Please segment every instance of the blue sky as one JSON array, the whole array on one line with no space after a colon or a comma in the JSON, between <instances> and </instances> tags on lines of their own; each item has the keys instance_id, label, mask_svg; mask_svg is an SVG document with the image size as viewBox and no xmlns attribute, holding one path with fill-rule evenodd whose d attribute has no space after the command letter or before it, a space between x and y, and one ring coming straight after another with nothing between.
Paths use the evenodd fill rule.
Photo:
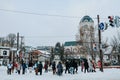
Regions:
<instances>
[{"instance_id":1,"label":"blue sky","mask_svg":"<svg viewBox=\"0 0 120 80\"><path fill-rule=\"evenodd\" d=\"M23 36L24 36L26 45L37 46L37 45L42 46L47 45L51 45L53 46L58 42L64 43L66 41L70 41L75 40L75 36L77 32L78 34L78 27L80 20L83 16L88 15L92 17L95 22L95 26L97 24L96 22L97 20L95 19L98 13L100 16L100 18L106 18L104 19L100 19L101 22L108 21L107 17L110 15L117 16L115 15L119 16L120 11L119 6L120 1L118 0L0 0L0 9L11 10L16 11L20 11L33 13L42 14L52 15L71 16L77 16L81 18L72 18L51 16L37 15L20 13L8 12L0 10L0 36L5 36L10 33L15 33L16 35L18 31L22 37ZM109 28L109 29L103 32L102 35L104 38L108 37L109 39L109 35L111 32L115 33L118 28Z\"/></svg>"}]
</instances>

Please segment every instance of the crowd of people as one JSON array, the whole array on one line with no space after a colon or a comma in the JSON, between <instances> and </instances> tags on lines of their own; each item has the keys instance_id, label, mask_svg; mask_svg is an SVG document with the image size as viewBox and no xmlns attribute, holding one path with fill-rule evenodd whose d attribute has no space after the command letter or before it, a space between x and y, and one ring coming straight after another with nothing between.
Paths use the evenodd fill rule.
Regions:
<instances>
[{"instance_id":1,"label":"crowd of people","mask_svg":"<svg viewBox=\"0 0 120 80\"><path fill-rule=\"evenodd\" d=\"M78 72L78 67L79 65L77 61L75 60L66 60L63 64L60 60L56 65L56 62L55 61L51 62L45 61L43 66L43 63L41 61L37 61L34 63L31 61L30 60L28 64L25 63L25 61L19 62L9 62L7 66L7 74L12 75L10 74L14 72L20 74L22 74L20 73L25 74L27 69L29 70L29 73L32 73L32 71L35 71L35 75L42 75L43 71L44 68L44 72L47 73L47 72L52 70L53 75L55 75L55 74L59 75L59 76L63 74L63 71L66 75L66 73L71 74L79 73ZM80 61L81 71L82 72L86 73L87 72L96 72L96 62L95 64L94 60L92 60L88 59L90 60L85 59L87 60L82 60ZM98 62L99 67L100 66L100 62ZM49 67L51 67L51 70L49 70Z\"/></svg>"},{"instance_id":2,"label":"crowd of people","mask_svg":"<svg viewBox=\"0 0 120 80\"><path fill-rule=\"evenodd\" d=\"M7 65L7 74L12 75L10 74L15 72L19 74L21 73L21 68L22 70L22 74L25 74L25 69L26 71L27 66L25 62L21 63L17 62L9 62Z\"/></svg>"}]
</instances>

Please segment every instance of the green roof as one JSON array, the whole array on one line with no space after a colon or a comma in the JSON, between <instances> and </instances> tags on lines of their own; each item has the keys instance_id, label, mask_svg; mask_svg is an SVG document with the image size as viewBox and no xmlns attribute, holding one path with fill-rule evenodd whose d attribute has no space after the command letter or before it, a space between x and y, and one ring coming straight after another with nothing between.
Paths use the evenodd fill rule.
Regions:
<instances>
[{"instance_id":1,"label":"green roof","mask_svg":"<svg viewBox=\"0 0 120 80\"><path fill-rule=\"evenodd\" d=\"M64 46L76 46L77 44L77 42L75 41L68 41L70 42L66 42L65 41Z\"/></svg>"},{"instance_id":2,"label":"green roof","mask_svg":"<svg viewBox=\"0 0 120 80\"><path fill-rule=\"evenodd\" d=\"M83 17L80 22L87 22L85 21L90 22L94 22L90 16L87 15Z\"/></svg>"}]
</instances>

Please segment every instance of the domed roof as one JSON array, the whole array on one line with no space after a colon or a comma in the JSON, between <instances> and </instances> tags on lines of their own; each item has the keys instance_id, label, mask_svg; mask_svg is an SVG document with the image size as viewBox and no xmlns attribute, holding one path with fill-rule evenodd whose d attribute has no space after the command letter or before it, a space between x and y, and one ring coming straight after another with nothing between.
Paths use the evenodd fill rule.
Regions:
<instances>
[{"instance_id":1,"label":"domed roof","mask_svg":"<svg viewBox=\"0 0 120 80\"><path fill-rule=\"evenodd\" d=\"M85 16L81 19L80 23L83 22L94 22L91 17L90 17L87 15Z\"/></svg>"}]
</instances>

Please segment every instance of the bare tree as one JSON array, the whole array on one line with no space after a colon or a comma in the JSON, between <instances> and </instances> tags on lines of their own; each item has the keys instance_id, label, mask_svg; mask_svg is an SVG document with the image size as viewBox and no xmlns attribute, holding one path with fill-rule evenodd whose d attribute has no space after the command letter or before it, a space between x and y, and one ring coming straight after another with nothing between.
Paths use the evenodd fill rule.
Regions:
<instances>
[{"instance_id":1,"label":"bare tree","mask_svg":"<svg viewBox=\"0 0 120 80\"><path fill-rule=\"evenodd\" d=\"M0 45L3 46L3 44L4 38L2 37L0 37Z\"/></svg>"},{"instance_id":2,"label":"bare tree","mask_svg":"<svg viewBox=\"0 0 120 80\"><path fill-rule=\"evenodd\" d=\"M7 35L7 38L9 42L10 47L13 47L15 43L16 37L17 36L13 33L11 33Z\"/></svg>"},{"instance_id":3,"label":"bare tree","mask_svg":"<svg viewBox=\"0 0 120 80\"><path fill-rule=\"evenodd\" d=\"M116 50L118 45L118 40L116 36L113 36L112 40L111 38L111 44L114 50Z\"/></svg>"},{"instance_id":4,"label":"bare tree","mask_svg":"<svg viewBox=\"0 0 120 80\"><path fill-rule=\"evenodd\" d=\"M118 32L119 33L115 36L113 36L113 38L111 40L111 45L113 48L112 52L114 56L114 53L118 55L117 56L119 64L120 64L120 33Z\"/></svg>"}]
</instances>

